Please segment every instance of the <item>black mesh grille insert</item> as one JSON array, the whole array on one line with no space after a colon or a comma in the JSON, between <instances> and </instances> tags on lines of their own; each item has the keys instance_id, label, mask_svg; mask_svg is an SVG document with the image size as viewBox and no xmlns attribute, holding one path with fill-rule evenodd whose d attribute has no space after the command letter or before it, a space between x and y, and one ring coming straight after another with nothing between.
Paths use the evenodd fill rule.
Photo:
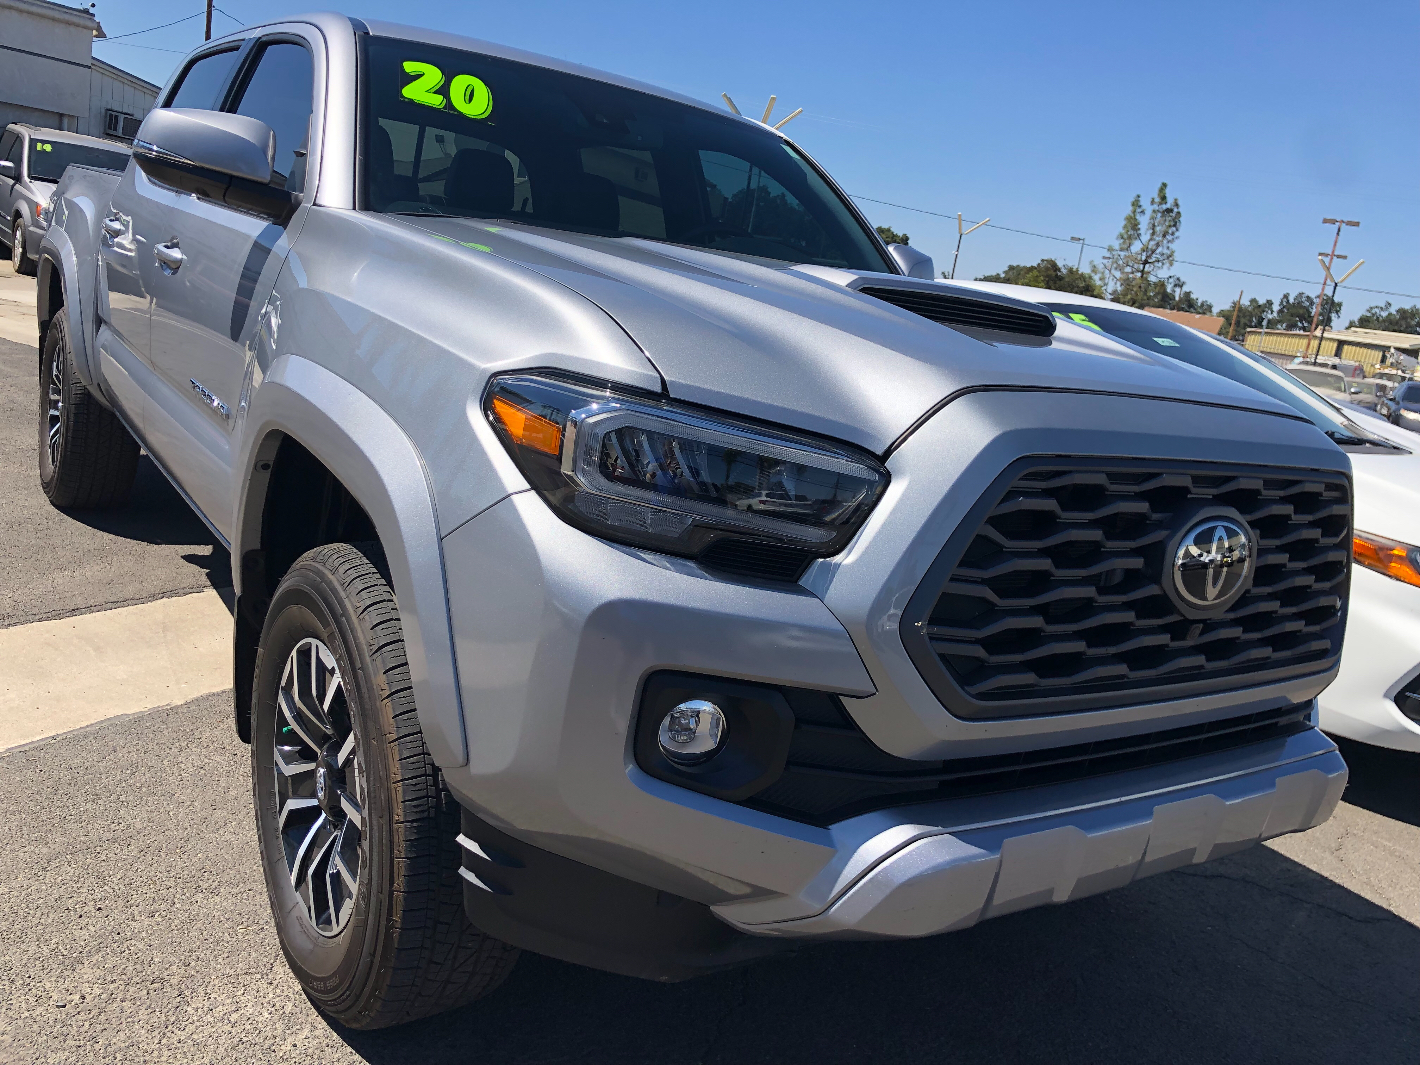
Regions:
<instances>
[{"instance_id":1,"label":"black mesh grille insert","mask_svg":"<svg viewBox=\"0 0 1420 1065\"><path fill-rule=\"evenodd\" d=\"M1167 763L1294 735L1310 727L1310 702L1216 721L1091 742L991 756L935 761L902 759L881 750L852 722L836 696L804 690L781 689L795 714L796 724L786 766L781 778L743 803L773 814L824 826L872 810L914 803L983 795L1061 783Z\"/></svg>"},{"instance_id":2,"label":"black mesh grille insert","mask_svg":"<svg viewBox=\"0 0 1420 1065\"><path fill-rule=\"evenodd\" d=\"M1052 336L1055 331L1055 319L1045 310L1036 311L983 299L975 299L949 294L910 289L888 288L872 286L858 289L862 294L869 295L944 325L987 329L1043 337Z\"/></svg>"},{"instance_id":3,"label":"black mesh grille insert","mask_svg":"<svg viewBox=\"0 0 1420 1065\"><path fill-rule=\"evenodd\" d=\"M1241 466L1037 458L1016 463L989 491L936 561L905 612L900 633L918 668L951 713L965 717L1021 716L1076 711L1254 685L1329 670L1340 653L1350 562L1350 501L1348 481L1338 474ZM1203 506L1231 506L1249 523L1258 541L1252 588L1222 613L1200 619L1183 616L1163 588L1172 571L1167 544Z\"/></svg>"}]
</instances>

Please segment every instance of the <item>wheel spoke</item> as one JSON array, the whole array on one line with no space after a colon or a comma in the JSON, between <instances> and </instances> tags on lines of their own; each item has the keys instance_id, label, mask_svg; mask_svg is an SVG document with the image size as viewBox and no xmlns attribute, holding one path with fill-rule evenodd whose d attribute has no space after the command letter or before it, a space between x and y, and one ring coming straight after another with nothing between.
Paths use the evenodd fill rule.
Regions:
<instances>
[{"instance_id":1,"label":"wheel spoke","mask_svg":"<svg viewBox=\"0 0 1420 1065\"><path fill-rule=\"evenodd\" d=\"M355 893L358 885L358 877L349 869L341 847L337 846L333 853L333 864L338 871L352 897Z\"/></svg>"},{"instance_id":2,"label":"wheel spoke","mask_svg":"<svg viewBox=\"0 0 1420 1065\"><path fill-rule=\"evenodd\" d=\"M353 728L341 747L336 759L337 765L344 767L351 756L354 752L356 740Z\"/></svg>"},{"instance_id":3,"label":"wheel spoke","mask_svg":"<svg viewBox=\"0 0 1420 1065\"><path fill-rule=\"evenodd\" d=\"M301 843L293 860L291 868L291 881L294 888L303 879L308 879L313 868L320 855L335 835L327 817L323 814L313 822Z\"/></svg>"},{"instance_id":4,"label":"wheel spoke","mask_svg":"<svg viewBox=\"0 0 1420 1065\"><path fill-rule=\"evenodd\" d=\"M318 806L318 800L314 798L293 797L286 800L281 808L278 819L278 830L283 831L287 820L291 813L301 810L310 809Z\"/></svg>"},{"instance_id":5,"label":"wheel spoke","mask_svg":"<svg viewBox=\"0 0 1420 1065\"><path fill-rule=\"evenodd\" d=\"M349 819L359 829L363 829L363 814L361 808L346 792L342 791L340 795L340 804Z\"/></svg>"},{"instance_id":6,"label":"wheel spoke","mask_svg":"<svg viewBox=\"0 0 1420 1065\"><path fill-rule=\"evenodd\" d=\"M276 746L274 760L276 770L285 776L289 777L315 771L318 764L314 761L300 760L287 760L287 752L292 749Z\"/></svg>"},{"instance_id":7,"label":"wheel spoke","mask_svg":"<svg viewBox=\"0 0 1420 1065\"><path fill-rule=\"evenodd\" d=\"M324 732L322 724L311 716L301 701L286 690L278 692L278 698L283 714L292 728L302 740L312 751L319 752L324 745L316 738Z\"/></svg>"}]
</instances>

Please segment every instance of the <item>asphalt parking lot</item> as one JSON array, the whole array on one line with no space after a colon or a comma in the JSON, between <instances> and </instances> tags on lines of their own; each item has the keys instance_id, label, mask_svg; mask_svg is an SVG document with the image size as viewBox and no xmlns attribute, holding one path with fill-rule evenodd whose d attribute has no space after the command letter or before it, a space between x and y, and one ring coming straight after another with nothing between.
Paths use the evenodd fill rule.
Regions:
<instances>
[{"instance_id":1,"label":"asphalt parking lot","mask_svg":"<svg viewBox=\"0 0 1420 1065\"><path fill-rule=\"evenodd\" d=\"M245 749L231 729L230 692L216 690L176 704L117 715L0 752L0 1062L810 1062L1413 1062L1420 1058L1420 757L1346 744L1353 782L1328 824L1201 867L1169 873L1111 894L998 919L961 933L926 941L825 947L685 984L657 986L526 955L504 987L471 1007L403 1028L363 1034L332 1027L309 1005L286 968L273 934L255 853ZM62 514L47 506L34 474L36 349L0 338L0 636L60 620L138 619L135 604L177 599L231 583L226 554L146 461L132 505L111 515ZM53 670L65 683L93 668L93 648L55 654ZM0 658L0 750L5 742L5 661ZM0 289L23 291L3 267Z\"/></svg>"}]
</instances>

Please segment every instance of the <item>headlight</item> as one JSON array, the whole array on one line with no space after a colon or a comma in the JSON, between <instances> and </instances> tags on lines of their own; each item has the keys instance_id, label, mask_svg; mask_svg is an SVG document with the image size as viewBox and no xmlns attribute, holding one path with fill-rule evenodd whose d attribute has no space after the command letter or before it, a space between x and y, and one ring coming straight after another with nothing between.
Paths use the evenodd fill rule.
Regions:
<instances>
[{"instance_id":1,"label":"headlight","mask_svg":"<svg viewBox=\"0 0 1420 1065\"><path fill-rule=\"evenodd\" d=\"M700 560L724 569L779 579L796 579L808 560L841 552L871 511L888 483L888 472L871 456L845 446L763 427L731 416L711 414L648 397L543 374L511 374L494 378L484 397L484 411L528 481L561 518L595 536Z\"/></svg>"},{"instance_id":2,"label":"headlight","mask_svg":"<svg viewBox=\"0 0 1420 1065\"><path fill-rule=\"evenodd\" d=\"M1353 557L1356 564L1409 584L1420 587L1420 548L1368 533L1356 531L1353 537Z\"/></svg>"}]
</instances>

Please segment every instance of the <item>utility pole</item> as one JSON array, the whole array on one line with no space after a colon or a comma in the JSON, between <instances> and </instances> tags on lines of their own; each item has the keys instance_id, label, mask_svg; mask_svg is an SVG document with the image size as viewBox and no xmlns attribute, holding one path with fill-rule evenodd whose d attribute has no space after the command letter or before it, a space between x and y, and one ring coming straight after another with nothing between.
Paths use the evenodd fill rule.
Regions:
<instances>
[{"instance_id":1,"label":"utility pole","mask_svg":"<svg viewBox=\"0 0 1420 1065\"><path fill-rule=\"evenodd\" d=\"M210 41L212 36L213 0L207 0L206 4L205 27L205 33L204 40Z\"/></svg>"},{"instance_id":2,"label":"utility pole","mask_svg":"<svg viewBox=\"0 0 1420 1065\"><path fill-rule=\"evenodd\" d=\"M1236 302L1227 340L1232 341L1234 336L1240 311L1243 290L1240 290L1239 295Z\"/></svg>"},{"instance_id":3,"label":"utility pole","mask_svg":"<svg viewBox=\"0 0 1420 1065\"><path fill-rule=\"evenodd\" d=\"M1078 242L1080 246L1079 254L1077 257L1077 271L1079 271L1082 263L1083 249L1085 245L1085 238L1081 237L1073 236L1068 239L1073 242Z\"/></svg>"},{"instance_id":4,"label":"utility pole","mask_svg":"<svg viewBox=\"0 0 1420 1065\"><path fill-rule=\"evenodd\" d=\"M959 211L957 215L958 225L958 238L949 279L954 279L956 268L961 246L962 240L965 235L986 224L990 221L989 217L973 225L969 228L963 231L963 220L962 215Z\"/></svg>"},{"instance_id":5,"label":"utility pole","mask_svg":"<svg viewBox=\"0 0 1420 1065\"><path fill-rule=\"evenodd\" d=\"M1365 260L1361 260L1339 279L1332 277L1330 268L1322 258L1322 254L1318 252L1318 260L1322 263L1326 280L1333 282L1329 304L1334 303L1334 299L1338 285L1352 276L1364 264ZM1330 313L1322 324L1321 338L1318 342L1318 357L1324 340L1326 330L1330 319ZM1336 256L1344 259L1344 256Z\"/></svg>"},{"instance_id":6,"label":"utility pole","mask_svg":"<svg viewBox=\"0 0 1420 1065\"><path fill-rule=\"evenodd\" d=\"M1325 274L1314 312L1313 321L1310 328L1304 354L1312 354L1311 345L1316 333L1317 325L1320 316L1322 301L1325 297L1326 283L1331 275L1330 270L1337 256L1336 251L1342 226L1359 227L1359 221L1330 218L1323 218L1323 224L1329 225L1333 224L1337 227L1330 255L1325 265ZM1316 355L1311 361L1316 362Z\"/></svg>"}]
</instances>

